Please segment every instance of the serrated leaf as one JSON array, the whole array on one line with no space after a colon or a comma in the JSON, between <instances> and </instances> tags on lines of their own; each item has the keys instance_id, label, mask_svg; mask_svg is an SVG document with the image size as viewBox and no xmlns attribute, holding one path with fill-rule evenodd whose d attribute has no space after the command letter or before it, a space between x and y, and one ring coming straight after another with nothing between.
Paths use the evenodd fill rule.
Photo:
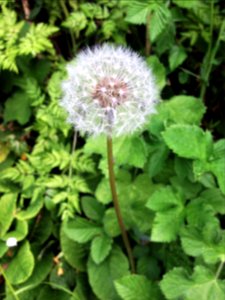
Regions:
<instances>
[{"instance_id":1,"label":"serrated leaf","mask_svg":"<svg viewBox=\"0 0 225 300\"><path fill-rule=\"evenodd\" d=\"M195 257L202 256L206 263L214 264L220 261L225 261L225 237L221 231L218 224L217 219L213 220L214 219L209 219L208 221L201 229L193 228L189 226L182 230L181 234L181 238L182 246L184 250L187 254ZM201 212L198 213L201 214Z\"/></svg>"},{"instance_id":2,"label":"serrated leaf","mask_svg":"<svg viewBox=\"0 0 225 300\"><path fill-rule=\"evenodd\" d=\"M0 208L1 206L0 213L0 236L2 236L6 233L10 226L14 218L14 215L16 208L17 194L11 193L10 193L2 196L0 200Z\"/></svg>"},{"instance_id":3,"label":"serrated leaf","mask_svg":"<svg viewBox=\"0 0 225 300\"><path fill-rule=\"evenodd\" d=\"M193 159L207 160L212 151L212 137L210 132L205 132L200 128L196 126L186 125L172 125L165 130L162 135L168 147L174 152L178 155L182 157Z\"/></svg>"},{"instance_id":4,"label":"serrated leaf","mask_svg":"<svg viewBox=\"0 0 225 300\"><path fill-rule=\"evenodd\" d=\"M112 247L112 239L106 235L101 235L96 237L92 240L91 247L91 256L93 260L96 264L98 264L105 260L105 259L109 254Z\"/></svg>"},{"instance_id":5,"label":"serrated leaf","mask_svg":"<svg viewBox=\"0 0 225 300\"><path fill-rule=\"evenodd\" d=\"M202 300L223 300L225 297L225 288L224 281L218 280L212 272L206 268L202 266L196 266L194 273L191 277L186 270L182 268L175 268L171 271L166 274L161 282L161 288L166 298L171 300L180 298L186 300L191 300L195 299Z\"/></svg>"},{"instance_id":6,"label":"serrated leaf","mask_svg":"<svg viewBox=\"0 0 225 300\"><path fill-rule=\"evenodd\" d=\"M33 271L35 262L34 263L34 258L32 252L31 253L29 242L25 241L18 251L16 255L9 264L9 265L5 272L7 277L11 284L16 285L14 284L19 284L27 280L31 275ZM14 271L17 270L16 272Z\"/></svg>"},{"instance_id":7,"label":"serrated leaf","mask_svg":"<svg viewBox=\"0 0 225 300\"><path fill-rule=\"evenodd\" d=\"M175 96L170 99L170 100L163 103L164 105L163 109L167 111L168 113L168 118L176 123L185 124L194 124L199 125L204 114L206 110L206 108L201 100L197 98L190 96L182 95L178 95L180 96Z\"/></svg>"},{"instance_id":8,"label":"serrated leaf","mask_svg":"<svg viewBox=\"0 0 225 300\"><path fill-rule=\"evenodd\" d=\"M171 48L169 58L169 62L170 70L173 71L180 65L184 62L187 57L187 54L183 47L175 45Z\"/></svg>"},{"instance_id":9,"label":"serrated leaf","mask_svg":"<svg viewBox=\"0 0 225 300\"><path fill-rule=\"evenodd\" d=\"M184 206L182 198L177 194L175 194L170 186L164 187L155 192L149 199L146 205L148 208L156 212L156 215L153 222L151 237L152 241L165 242L169 242L176 239L176 237L180 229L183 222L184 216Z\"/></svg>"},{"instance_id":10,"label":"serrated leaf","mask_svg":"<svg viewBox=\"0 0 225 300\"><path fill-rule=\"evenodd\" d=\"M149 3L145 1L137 0L135 0L130 3L127 9L127 15L125 20L128 22L135 24L145 24L146 22L146 18L149 11Z\"/></svg>"},{"instance_id":11,"label":"serrated leaf","mask_svg":"<svg viewBox=\"0 0 225 300\"><path fill-rule=\"evenodd\" d=\"M90 284L94 292L100 300L118 300L120 299L116 292L114 285L114 280L115 280L123 276L128 274L128 261L126 257L123 253L119 248L114 248L109 256L106 260L99 264L95 264L93 260L89 256L88 265L88 275Z\"/></svg>"},{"instance_id":12,"label":"serrated leaf","mask_svg":"<svg viewBox=\"0 0 225 300\"><path fill-rule=\"evenodd\" d=\"M85 243L89 241L98 235L102 233L102 228L98 225L85 219L80 217L76 217L74 220L70 221L66 224L64 229L67 236L71 239L77 242L81 243Z\"/></svg>"},{"instance_id":13,"label":"serrated leaf","mask_svg":"<svg viewBox=\"0 0 225 300\"><path fill-rule=\"evenodd\" d=\"M159 300L159 293L156 287L157 286L154 286L152 282L148 280L145 276L132 274L134 275L128 275L119 279L115 281L115 286L118 293L123 300L135 300L139 299L144 300Z\"/></svg>"}]
</instances>

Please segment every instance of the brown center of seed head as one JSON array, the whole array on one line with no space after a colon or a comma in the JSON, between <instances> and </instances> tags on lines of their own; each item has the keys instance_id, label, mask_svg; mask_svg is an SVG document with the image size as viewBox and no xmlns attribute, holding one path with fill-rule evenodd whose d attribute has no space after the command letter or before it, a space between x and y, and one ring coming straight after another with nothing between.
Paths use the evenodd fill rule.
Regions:
<instances>
[{"instance_id":1,"label":"brown center of seed head","mask_svg":"<svg viewBox=\"0 0 225 300\"><path fill-rule=\"evenodd\" d=\"M99 81L96 85L93 94L93 99L98 102L101 106L102 107L106 108L107 107L115 107L126 101L127 97L127 93L128 87L127 89L127 84L121 80L110 77L106 77Z\"/></svg>"}]
</instances>

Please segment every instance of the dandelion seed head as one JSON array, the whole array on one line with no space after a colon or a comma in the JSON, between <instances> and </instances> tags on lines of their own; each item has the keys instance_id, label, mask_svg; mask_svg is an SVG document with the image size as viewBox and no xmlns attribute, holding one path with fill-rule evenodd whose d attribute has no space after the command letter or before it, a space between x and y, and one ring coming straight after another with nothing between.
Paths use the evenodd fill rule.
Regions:
<instances>
[{"instance_id":1,"label":"dandelion seed head","mask_svg":"<svg viewBox=\"0 0 225 300\"><path fill-rule=\"evenodd\" d=\"M158 101L158 93L153 75L151 71L143 59L134 52L124 47L105 44L104 45L85 50L80 52L77 57L68 64L67 69L68 77L62 82L63 97L60 102L62 107L68 112L68 121L78 130L82 132L95 135L104 134L117 136L132 133L141 127L147 120L150 114L155 113L155 106Z\"/></svg>"}]
</instances>

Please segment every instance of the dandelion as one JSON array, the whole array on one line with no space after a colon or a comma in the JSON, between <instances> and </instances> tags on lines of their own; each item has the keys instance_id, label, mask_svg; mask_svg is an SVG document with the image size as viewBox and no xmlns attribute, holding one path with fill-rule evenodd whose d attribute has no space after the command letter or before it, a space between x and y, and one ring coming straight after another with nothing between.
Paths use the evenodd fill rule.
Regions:
<instances>
[{"instance_id":1,"label":"dandelion","mask_svg":"<svg viewBox=\"0 0 225 300\"><path fill-rule=\"evenodd\" d=\"M63 97L60 103L68 113L68 121L79 131L86 133L95 135L104 134L108 136L118 136L132 133L143 126L150 114L154 113L157 100L157 90L155 84L154 78L151 71L143 59L135 53L130 50L120 46L116 47L112 45L105 44L100 46L80 52L75 60L68 64L67 68L68 74L68 78L62 83Z\"/></svg>"},{"instance_id":2,"label":"dandelion","mask_svg":"<svg viewBox=\"0 0 225 300\"><path fill-rule=\"evenodd\" d=\"M115 183L112 136L131 134L143 126L150 115L155 112L155 106L157 102L158 95L153 75L143 59L135 53L130 50L123 47L116 47L112 45L104 44L105 45L82 51L75 60L67 65L68 77L62 84L63 96L61 101L61 105L68 113L68 122L72 124L78 131L92 135L106 134L107 138L107 146L109 177L113 203L122 235L123 240L128 256L132 272L135 273L135 265L131 247L121 213Z\"/></svg>"}]
</instances>

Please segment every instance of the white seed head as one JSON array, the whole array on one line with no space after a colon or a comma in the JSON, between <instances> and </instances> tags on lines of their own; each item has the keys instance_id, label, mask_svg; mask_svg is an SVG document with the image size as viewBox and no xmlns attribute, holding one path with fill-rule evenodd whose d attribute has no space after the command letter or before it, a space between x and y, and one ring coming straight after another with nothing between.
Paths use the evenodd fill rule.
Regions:
<instances>
[{"instance_id":1,"label":"white seed head","mask_svg":"<svg viewBox=\"0 0 225 300\"><path fill-rule=\"evenodd\" d=\"M11 237L7 239L6 242L6 246L9 247L13 247L17 246L17 239L15 237Z\"/></svg>"},{"instance_id":2,"label":"white seed head","mask_svg":"<svg viewBox=\"0 0 225 300\"><path fill-rule=\"evenodd\" d=\"M149 115L155 112L155 106L158 101L158 93L153 75L151 71L143 59L132 51L123 47L104 44L102 46L98 46L91 49L87 49L79 53L76 59L70 62L67 67L68 75L67 79L62 83L63 97L60 103L68 113L68 121L78 130L82 132L95 135L104 134L117 136L132 133L143 125L146 121Z\"/></svg>"}]
</instances>

